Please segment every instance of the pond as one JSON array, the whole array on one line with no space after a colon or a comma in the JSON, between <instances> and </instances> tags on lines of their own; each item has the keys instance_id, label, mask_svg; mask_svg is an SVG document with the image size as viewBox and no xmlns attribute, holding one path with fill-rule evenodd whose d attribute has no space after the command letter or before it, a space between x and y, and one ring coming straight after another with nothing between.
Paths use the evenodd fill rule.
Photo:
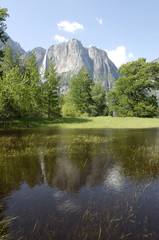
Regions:
<instances>
[{"instance_id":1,"label":"pond","mask_svg":"<svg viewBox=\"0 0 159 240\"><path fill-rule=\"evenodd\" d=\"M8 235L8 239L37 240L68 240L82 240L86 239L95 240L104 239L108 240L129 239L135 240L148 239L159 240L159 129L114 130L108 129L70 129L60 129L48 130L41 129L39 130L13 130L0 132L0 231L1 235Z\"/></svg>"}]
</instances>

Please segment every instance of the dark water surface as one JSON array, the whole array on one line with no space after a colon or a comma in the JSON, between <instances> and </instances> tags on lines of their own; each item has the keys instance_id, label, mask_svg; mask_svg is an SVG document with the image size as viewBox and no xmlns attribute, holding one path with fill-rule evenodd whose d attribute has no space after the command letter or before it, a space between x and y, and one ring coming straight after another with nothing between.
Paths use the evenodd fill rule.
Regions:
<instances>
[{"instance_id":1,"label":"dark water surface","mask_svg":"<svg viewBox=\"0 0 159 240\"><path fill-rule=\"evenodd\" d=\"M159 129L117 130L109 130L103 129L97 130L65 130L67 129L45 130L30 130L0 131L0 226L1 234L10 234L9 239L20 240L46 240L53 239L57 240L78 239L82 240L87 239L93 240L104 239L108 240L129 239L135 240L148 239L159 240ZM15 217L7 227L1 222Z\"/></svg>"}]
</instances>

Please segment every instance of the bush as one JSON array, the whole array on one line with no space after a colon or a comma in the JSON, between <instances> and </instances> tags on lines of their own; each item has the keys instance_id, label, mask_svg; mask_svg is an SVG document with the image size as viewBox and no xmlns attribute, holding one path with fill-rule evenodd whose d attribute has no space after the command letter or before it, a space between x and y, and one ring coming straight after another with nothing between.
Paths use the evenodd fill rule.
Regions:
<instances>
[{"instance_id":1,"label":"bush","mask_svg":"<svg viewBox=\"0 0 159 240\"><path fill-rule=\"evenodd\" d=\"M71 103L67 102L62 106L61 112L63 117L77 117L81 116L81 112L75 108L75 105Z\"/></svg>"}]
</instances>

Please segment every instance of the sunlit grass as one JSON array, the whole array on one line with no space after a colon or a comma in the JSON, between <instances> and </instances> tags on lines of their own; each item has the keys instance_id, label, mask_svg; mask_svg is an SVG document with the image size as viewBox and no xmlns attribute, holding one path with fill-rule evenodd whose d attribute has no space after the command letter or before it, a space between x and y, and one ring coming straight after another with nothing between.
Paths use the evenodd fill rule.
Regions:
<instances>
[{"instance_id":1,"label":"sunlit grass","mask_svg":"<svg viewBox=\"0 0 159 240\"><path fill-rule=\"evenodd\" d=\"M86 117L84 118L36 118L22 119L14 120L12 125L8 123L6 126L4 126L0 125L0 129L7 128L59 128L87 128L91 129L96 128L108 128L121 129L125 128L129 129L144 128L158 128L159 126L159 118L147 118L125 117L126 118L118 117Z\"/></svg>"}]
</instances>

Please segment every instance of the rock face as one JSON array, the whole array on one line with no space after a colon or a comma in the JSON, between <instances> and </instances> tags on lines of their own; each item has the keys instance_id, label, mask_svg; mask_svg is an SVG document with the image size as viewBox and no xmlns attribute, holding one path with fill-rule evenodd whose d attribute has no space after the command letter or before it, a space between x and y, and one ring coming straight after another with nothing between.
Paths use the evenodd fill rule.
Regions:
<instances>
[{"instance_id":1,"label":"rock face","mask_svg":"<svg viewBox=\"0 0 159 240\"><path fill-rule=\"evenodd\" d=\"M112 89L114 82L118 79L119 75L116 73L118 69L116 67L111 61L108 57L106 52L95 47L90 47L88 50L88 54L91 61L93 63L92 70L93 76L92 74L93 79L97 82L101 82L102 84L109 93L110 88L111 89Z\"/></svg>"},{"instance_id":2,"label":"rock face","mask_svg":"<svg viewBox=\"0 0 159 240\"><path fill-rule=\"evenodd\" d=\"M158 62L159 64L159 58L158 58L154 60L152 61L154 62Z\"/></svg>"},{"instance_id":3,"label":"rock face","mask_svg":"<svg viewBox=\"0 0 159 240\"><path fill-rule=\"evenodd\" d=\"M17 53L18 50L22 55L25 54L25 50L20 46L20 44L14 41L6 34L8 38L8 39L7 43L11 46L15 53ZM2 49L4 45L0 40L0 49Z\"/></svg>"},{"instance_id":4,"label":"rock face","mask_svg":"<svg viewBox=\"0 0 159 240\"><path fill-rule=\"evenodd\" d=\"M113 86L114 82L118 79L119 75L117 74L117 70L116 66L112 63L108 57L106 52L95 47L85 48L82 46L81 42L75 39L73 39L65 43L51 46L47 51L41 53L41 58L43 58L43 62L39 61L38 62L40 68L40 72L43 74L45 68L48 68L48 62L51 57L56 65L57 71L62 77L61 82L63 86L68 86L70 79L73 75L73 74L77 74L82 67L85 68L87 67L91 78L93 78L95 82L101 82L107 91L108 92ZM39 52L37 53L34 48L33 52L34 52L38 60L39 56Z\"/></svg>"},{"instance_id":5,"label":"rock face","mask_svg":"<svg viewBox=\"0 0 159 240\"><path fill-rule=\"evenodd\" d=\"M32 53L34 53L37 59L37 61L41 75L44 76L44 72L47 67L48 69L48 63L50 58L52 58L55 64L57 69L57 73L61 75L61 79L62 91L66 92L68 88L70 79L74 74L78 74L79 71L82 67L85 68L87 67L91 78L93 78L95 82L100 82L108 92L113 86L114 82L118 79L119 75L117 73L117 68L111 61L108 57L106 52L95 47L86 48L82 45L80 41L76 39L73 39L67 42L56 45L51 46L48 50L38 47L33 49L32 51L26 52L20 47L20 45L14 42L9 37L9 43L15 51L19 50L22 54L24 58L28 56Z\"/></svg>"},{"instance_id":6,"label":"rock face","mask_svg":"<svg viewBox=\"0 0 159 240\"><path fill-rule=\"evenodd\" d=\"M23 54L23 58L25 58L32 54L33 52L36 57L37 62L39 67L41 67L43 63L44 58L46 51L44 48L38 47L36 48L35 48L31 51L29 51Z\"/></svg>"}]
</instances>

